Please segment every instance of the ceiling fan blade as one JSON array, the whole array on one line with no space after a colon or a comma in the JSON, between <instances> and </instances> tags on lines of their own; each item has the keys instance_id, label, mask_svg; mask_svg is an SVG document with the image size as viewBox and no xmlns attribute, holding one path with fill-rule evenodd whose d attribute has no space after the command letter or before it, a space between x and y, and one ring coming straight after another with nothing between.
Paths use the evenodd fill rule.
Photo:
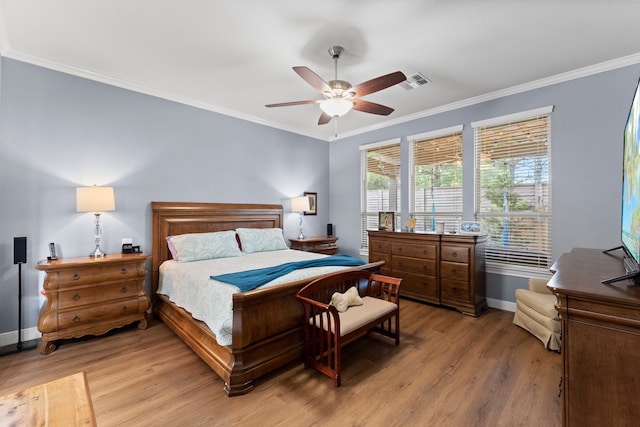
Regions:
<instances>
[{"instance_id":1,"label":"ceiling fan blade","mask_svg":"<svg viewBox=\"0 0 640 427\"><path fill-rule=\"evenodd\" d=\"M375 78L361 83L348 90L354 94L355 97L361 97L387 88L402 82L406 80L406 76L402 72L398 71Z\"/></svg>"},{"instance_id":2,"label":"ceiling fan blade","mask_svg":"<svg viewBox=\"0 0 640 427\"><path fill-rule=\"evenodd\" d=\"M368 113L387 116L392 113L394 109L383 105L359 99L355 99L354 101L353 109L356 110Z\"/></svg>"},{"instance_id":3,"label":"ceiling fan blade","mask_svg":"<svg viewBox=\"0 0 640 427\"><path fill-rule=\"evenodd\" d=\"M323 112L322 111L318 121L318 125L323 125L329 123L333 117Z\"/></svg>"},{"instance_id":4,"label":"ceiling fan blade","mask_svg":"<svg viewBox=\"0 0 640 427\"><path fill-rule=\"evenodd\" d=\"M307 67L302 66L293 67L293 70L308 83L315 89L320 93L323 94L326 92L333 93L331 87L319 76L314 72Z\"/></svg>"},{"instance_id":5,"label":"ceiling fan blade","mask_svg":"<svg viewBox=\"0 0 640 427\"><path fill-rule=\"evenodd\" d=\"M270 104L264 105L267 107L280 107L289 106L301 105L317 103L321 102L318 100L306 100L304 101L296 101L280 103Z\"/></svg>"}]
</instances>

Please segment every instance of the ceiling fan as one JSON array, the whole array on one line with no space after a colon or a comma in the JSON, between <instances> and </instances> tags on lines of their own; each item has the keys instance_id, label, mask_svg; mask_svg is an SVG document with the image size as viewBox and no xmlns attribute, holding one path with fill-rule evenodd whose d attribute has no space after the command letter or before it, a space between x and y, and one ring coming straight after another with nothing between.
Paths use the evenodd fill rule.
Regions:
<instances>
[{"instance_id":1,"label":"ceiling fan","mask_svg":"<svg viewBox=\"0 0 640 427\"><path fill-rule=\"evenodd\" d=\"M368 113L387 116L392 113L394 109L383 105L360 99L360 97L382 90L407 80L402 72L398 71L363 82L355 86L344 80L338 80L337 72L338 60L344 51L342 46L332 46L328 51L335 63L335 79L327 82L307 67L301 66L292 67L294 71L322 95L325 99L286 102L266 105L266 107L278 107L311 104L319 104L322 111L318 121L318 125L328 124L334 118L341 117L352 109Z\"/></svg>"}]
</instances>

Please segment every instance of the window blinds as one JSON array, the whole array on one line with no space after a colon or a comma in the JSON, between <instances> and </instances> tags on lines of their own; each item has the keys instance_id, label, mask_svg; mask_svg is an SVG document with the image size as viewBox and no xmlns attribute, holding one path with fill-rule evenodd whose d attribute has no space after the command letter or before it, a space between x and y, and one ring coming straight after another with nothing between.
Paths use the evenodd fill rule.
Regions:
<instances>
[{"instance_id":1,"label":"window blinds","mask_svg":"<svg viewBox=\"0 0 640 427\"><path fill-rule=\"evenodd\" d=\"M410 155L411 191L410 208L411 214L417 219L415 229L419 231L435 231L435 221L444 221L446 231L457 231L462 214L462 125L448 130L438 131L410 137Z\"/></svg>"},{"instance_id":2,"label":"window blinds","mask_svg":"<svg viewBox=\"0 0 640 427\"><path fill-rule=\"evenodd\" d=\"M400 219L401 194L400 187L401 161L400 138L388 141L361 146L362 184L361 241L361 248L368 248L368 229L378 229L378 212L396 212L396 225Z\"/></svg>"},{"instance_id":3,"label":"window blinds","mask_svg":"<svg viewBox=\"0 0 640 427\"><path fill-rule=\"evenodd\" d=\"M528 118L513 117L502 124L472 124L475 128L476 177L475 184L475 210L477 219L482 222L484 232L489 234L485 260L513 264L541 267L549 267L551 258L551 191L550 168L550 109Z\"/></svg>"}]
</instances>

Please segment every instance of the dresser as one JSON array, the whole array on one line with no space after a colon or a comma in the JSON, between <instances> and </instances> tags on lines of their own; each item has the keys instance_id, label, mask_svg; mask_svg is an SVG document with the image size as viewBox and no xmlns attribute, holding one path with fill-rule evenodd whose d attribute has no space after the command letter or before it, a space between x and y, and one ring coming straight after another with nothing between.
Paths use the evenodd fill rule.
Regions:
<instances>
[{"instance_id":1,"label":"dresser","mask_svg":"<svg viewBox=\"0 0 640 427\"><path fill-rule=\"evenodd\" d=\"M141 254L109 254L102 258L82 257L40 261L35 268L46 273L43 285L47 300L41 312L38 324L42 337L38 350L42 354L48 354L55 350L55 340L80 337L86 335L100 335L112 329L138 321L141 329L147 328L145 314L150 305L150 301L143 288L145 273L145 263L150 256Z\"/></svg>"},{"instance_id":2,"label":"dresser","mask_svg":"<svg viewBox=\"0 0 640 427\"><path fill-rule=\"evenodd\" d=\"M624 274L622 251L606 254L597 249L576 248L562 255L552 267L553 276L547 285L557 297L556 307L562 318L562 348L563 366L561 388L563 400L563 426L637 426L640 419L640 406L637 401L640 394L640 288L627 280L606 285L599 281Z\"/></svg>"},{"instance_id":3,"label":"dresser","mask_svg":"<svg viewBox=\"0 0 640 427\"><path fill-rule=\"evenodd\" d=\"M466 314L477 316L487 307L486 299L484 251L486 236L399 232L369 230L369 262L384 261L380 274L403 278L401 292L402 296L426 302L455 308Z\"/></svg>"},{"instance_id":4,"label":"dresser","mask_svg":"<svg viewBox=\"0 0 640 427\"><path fill-rule=\"evenodd\" d=\"M317 236L315 237L309 237L305 239L289 239L291 249L318 253L332 255L336 254L339 251L336 242L339 238L332 236Z\"/></svg>"}]
</instances>

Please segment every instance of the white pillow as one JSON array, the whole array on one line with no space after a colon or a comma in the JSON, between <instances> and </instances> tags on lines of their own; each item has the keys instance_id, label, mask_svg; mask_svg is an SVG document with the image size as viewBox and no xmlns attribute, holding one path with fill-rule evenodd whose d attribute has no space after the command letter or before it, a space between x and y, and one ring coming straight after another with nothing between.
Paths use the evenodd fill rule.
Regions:
<instances>
[{"instance_id":1,"label":"white pillow","mask_svg":"<svg viewBox=\"0 0 640 427\"><path fill-rule=\"evenodd\" d=\"M351 306L363 305L363 302L355 286L353 286L343 293L336 292L332 295L330 305L334 306L340 312L344 312Z\"/></svg>"},{"instance_id":2,"label":"white pillow","mask_svg":"<svg viewBox=\"0 0 640 427\"><path fill-rule=\"evenodd\" d=\"M171 236L167 237L169 247L173 246L175 253L173 253L175 259L180 262L188 262L209 259L232 257L242 256L242 254L237 243L235 231L231 230L229 231L202 233L194 233Z\"/></svg>"},{"instance_id":3,"label":"white pillow","mask_svg":"<svg viewBox=\"0 0 640 427\"><path fill-rule=\"evenodd\" d=\"M242 250L245 253L250 253L270 251L287 249L288 247L284 239L282 228L268 228L264 229L252 228L238 228L236 231L239 237Z\"/></svg>"}]
</instances>

